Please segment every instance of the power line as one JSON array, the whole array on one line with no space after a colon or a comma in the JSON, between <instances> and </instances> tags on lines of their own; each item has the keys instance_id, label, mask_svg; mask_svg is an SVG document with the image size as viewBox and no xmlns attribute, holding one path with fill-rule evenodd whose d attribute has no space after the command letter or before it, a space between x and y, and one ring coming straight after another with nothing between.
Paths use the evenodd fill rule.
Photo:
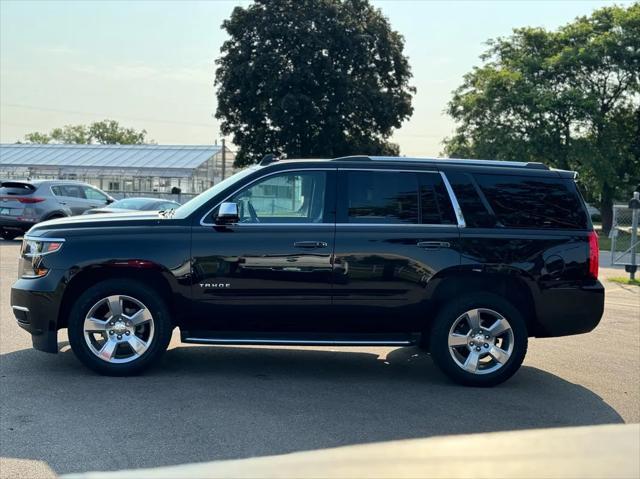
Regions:
<instances>
[{"instance_id":1,"label":"power line","mask_svg":"<svg viewBox=\"0 0 640 479\"><path fill-rule=\"evenodd\" d=\"M151 118L133 117L118 115L112 115L101 113L72 110L55 109L57 108L40 107L29 105L9 103L0 103L0 105L7 107L25 109L30 110L62 113L100 117L114 117L126 120L172 124L209 128L216 127L215 123L210 124L191 122L157 119Z\"/></svg>"}]
</instances>

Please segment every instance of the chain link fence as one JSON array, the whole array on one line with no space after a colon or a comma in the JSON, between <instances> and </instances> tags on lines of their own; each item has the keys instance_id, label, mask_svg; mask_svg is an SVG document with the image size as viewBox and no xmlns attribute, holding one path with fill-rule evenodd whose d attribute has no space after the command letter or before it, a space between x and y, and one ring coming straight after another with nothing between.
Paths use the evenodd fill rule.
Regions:
<instances>
[{"instance_id":1,"label":"chain link fence","mask_svg":"<svg viewBox=\"0 0 640 479\"><path fill-rule=\"evenodd\" d=\"M614 205L613 210L613 221L612 228L610 232L611 246L611 263L614 265L626 265L631 264L631 256L634 249L637 256L640 256L640 243L639 239L632 243L632 224L633 210L625 205ZM636 238L638 238L637 233L637 226L636 229Z\"/></svg>"}]
</instances>

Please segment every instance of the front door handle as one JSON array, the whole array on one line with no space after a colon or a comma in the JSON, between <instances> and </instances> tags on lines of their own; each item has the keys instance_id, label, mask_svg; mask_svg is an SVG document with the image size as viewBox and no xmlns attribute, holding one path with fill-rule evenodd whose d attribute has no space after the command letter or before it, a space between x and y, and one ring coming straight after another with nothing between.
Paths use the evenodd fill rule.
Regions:
<instances>
[{"instance_id":1,"label":"front door handle","mask_svg":"<svg viewBox=\"0 0 640 479\"><path fill-rule=\"evenodd\" d=\"M310 248L308 249L317 248L324 248L328 246L328 243L320 241L300 241L298 242L294 242L294 247L297 248Z\"/></svg>"},{"instance_id":2,"label":"front door handle","mask_svg":"<svg viewBox=\"0 0 640 479\"><path fill-rule=\"evenodd\" d=\"M422 241L417 243L417 246L424 249L434 249L447 248L451 247L449 242L431 241Z\"/></svg>"}]
</instances>

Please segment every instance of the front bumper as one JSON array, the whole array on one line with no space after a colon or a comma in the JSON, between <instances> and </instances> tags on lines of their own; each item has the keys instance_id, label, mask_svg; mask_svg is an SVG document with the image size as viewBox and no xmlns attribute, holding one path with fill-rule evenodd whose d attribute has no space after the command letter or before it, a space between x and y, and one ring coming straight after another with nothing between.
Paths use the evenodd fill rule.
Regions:
<instances>
[{"instance_id":1,"label":"front bumper","mask_svg":"<svg viewBox=\"0 0 640 479\"><path fill-rule=\"evenodd\" d=\"M536 333L536 337L555 337L586 333L591 331L599 324L604 311L605 291L604 286L597 280L594 284L571 288L550 288L541 291L538 300L538 323L539 329Z\"/></svg>"},{"instance_id":2,"label":"front bumper","mask_svg":"<svg viewBox=\"0 0 640 479\"><path fill-rule=\"evenodd\" d=\"M51 353L58 353L57 334L58 316L60 308L61 294L61 283L55 270L50 270L46 277L35 279L20 279L13 284L11 291L11 306L18 325L32 335L32 344L35 349Z\"/></svg>"}]
</instances>

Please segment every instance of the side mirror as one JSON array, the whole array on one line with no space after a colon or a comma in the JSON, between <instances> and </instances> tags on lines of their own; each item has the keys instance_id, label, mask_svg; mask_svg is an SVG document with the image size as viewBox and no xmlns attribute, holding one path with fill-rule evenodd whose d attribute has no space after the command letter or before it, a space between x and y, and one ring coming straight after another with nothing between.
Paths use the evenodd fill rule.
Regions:
<instances>
[{"instance_id":1,"label":"side mirror","mask_svg":"<svg viewBox=\"0 0 640 479\"><path fill-rule=\"evenodd\" d=\"M115 202L115 199L111 197L107 197L106 202L107 206L108 205L112 203Z\"/></svg>"},{"instance_id":2,"label":"side mirror","mask_svg":"<svg viewBox=\"0 0 640 479\"><path fill-rule=\"evenodd\" d=\"M227 225L239 222L238 206L236 203L230 202L223 202L220 206L217 215L215 219L215 223L219 225Z\"/></svg>"}]
</instances>

